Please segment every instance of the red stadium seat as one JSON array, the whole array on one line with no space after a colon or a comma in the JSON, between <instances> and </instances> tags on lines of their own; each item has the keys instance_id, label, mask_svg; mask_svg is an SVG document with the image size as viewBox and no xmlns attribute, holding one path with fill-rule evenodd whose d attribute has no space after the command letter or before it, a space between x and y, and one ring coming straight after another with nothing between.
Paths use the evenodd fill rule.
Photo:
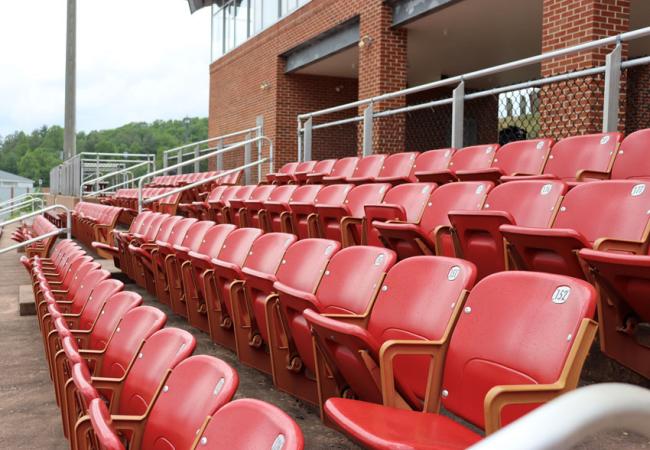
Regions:
<instances>
[{"instance_id":1,"label":"red stadium seat","mask_svg":"<svg viewBox=\"0 0 650 450\"><path fill-rule=\"evenodd\" d=\"M557 180L529 180L525 181L515 181L497 186L489 192L482 209L478 211L449 211L449 219L453 228L453 234L457 256L472 262L477 266L479 280L490 274L509 269L509 264L503 238L499 230L500 225L506 224L527 227L545 228L550 227L559 209L559 204L569 187L564 182Z\"/></svg>"},{"instance_id":2,"label":"red stadium seat","mask_svg":"<svg viewBox=\"0 0 650 450\"><path fill-rule=\"evenodd\" d=\"M121 377L111 378L92 377L86 364L75 364L72 369L71 379L65 386L64 424L69 437L77 420L86 413L92 400L101 398L100 391L109 401L109 410L111 414L130 415L141 415L145 413L161 380L166 376L166 372L193 354L196 346L196 340L189 332L175 328L167 328L156 332L143 341Z\"/></svg>"},{"instance_id":3,"label":"red stadium seat","mask_svg":"<svg viewBox=\"0 0 650 450\"><path fill-rule=\"evenodd\" d=\"M234 198L242 188L241 186L227 186L222 193L217 192L214 195L210 194L206 200L207 206L206 219L214 221L218 223L228 223L230 219L228 216L229 206L230 199Z\"/></svg>"},{"instance_id":4,"label":"red stadium seat","mask_svg":"<svg viewBox=\"0 0 650 450\"><path fill-rule=\"evenodd\" d=\"M204 272L211 269L211 260L218 256L228 235L237 228L231 224L220 224L209 229L205 235L197 250L188 252L188 260L181 265L181 271L183 278L183 285L185 302L187 309L187 317L190 324L195 327L205 332L209 332L209 327L207 313L207 307L204 286L202 279Z\"/></svg>"},{"instance_id":5,"label":"red stadium seat","mask_svg":"<svg viewBox=\"0 0 650 450\"><path fill-rule=\"evenodd\" d=\"M587 267L589 278L595 282L600 294L598 309L599 333L599 340L601 351L611 358L639 373L645 377L650 378L650 288L650 255L631 255L582 249L579 253L579 257Z\"/></svg>"},{"instance_id":6,"label":"red stadium seat","mask_svg":"<svg viewBox=\"0 0 650 450\"><path fill-rule=\"evenodd\" d=\"M192 226L197 223L197 219L189 218L184 218L176 223L172 229L168 239L164 240L157 238L155 242L155 246L151 250L151 261L145 276L147 281L146 284L149 292L154 293L160 302L171 306L171 301L167 276L166 263L169 256L173 257L173 245L181 245L187 234Z\"/></svg>"},{"instance_id":7,"label":"red stadium seat","mask_svg":"<svg viewBox=\"0 0 650 450\"><path fill-rule=\"evenodd\" d=\"M487 193L494 185L490 182L459 182L441 186L432 191L425 209L418 223L398 222L381 222L375 221L372 225L378 231L385 246L394 250L400 260L415 255L436 255L454 256L454 251L450 232L451 226L448 216L449 210L478 210L482 208Z\"/></svg>"},{"instance_id":8,"label":"red stadium seat","mask_svg":"<svg viewBox=\"0 0 650 450\"><path fill-rule=\"evenodd\" d=\"M360 158L354 156L352 157L347 157L337 160L330 174L323 176L319 174L311 174L307 176L309 183L320 184L318 183L329 184L345 183L347 178L353 176L356 167Z\"/></svg>"},{"instance_id":9,"label":"red stadium seat","mask_svg":"<svg viewBox=\"0 0 650 450\"><path fill-rule=\"evenodd\" d=\"M489 434L526 413L536 406L576 387L582 367L596 332L596 323L589 319L594 315L597 296L592 286L582 281L558 275L521 272L503 272L486 278L475 286L468 298L454 330L445 356L442 383L432 383L426 393L424 412L397 409L393 394L395 384L393 370L398 368L396 358L414 354L433 356L439 354L440 345L436 342L425 343L394 340L382 348L381 378L385 404L381 405L340 398L329 398L324 407L328 420L356 441L369 448L466 448L482 439L480 434L444 415L438 414L440 399L447 411L479 428L483 428ZM442 363L441 358L434 358L433 365Z\"/></svg>"},{"instance_id":10,"label":"red stadium seat","mask_svg":"<svg viewBox=\"0 0 650 450\"><path fill-rule=\"evenodd\" d=\"M629 135L622 141L615 159L611 172L611 179L629 179L646 180L650 179L650 169L649 160L647 157L648 148L650 145L650 129L644 129L635 132ZM596 179L605 179L610 177L608 173L604 172L599 172L587 171L582 173L581 180Z\"/></svg>"},{"instance_id":11,"label":"red stadium seat","mask_svg":"<svg viewBox=\"0 0 650 450\"><path fill-rule=\"evenodd\" d=\"M521 176L522 175L538 175L542 173L552 146L554 141L551 139L535 139L531 140L513 141L497 149L491 167L487 168L470 170L456 170L455 174L458 179L462 181L478 181L483 180L498 183L500 178L505 175Z\"/></svg>"},{"instance_id":12,"label":"red stadium seat","mask_svg":"<svg viewBox=\"0 0 650 450\"><path fill-rule=\"evenodd\" d=\"M368 245L381 246L383 245L379 238L379 234L373 225L373 222L398 221L412 223L418 223L427 205L428 200L431 193L437 186L432 183L406 183L406 184L395 186L386 193L382 203L378 204L365 204L364 209L365 215L364 219L365 225L364 239L363 243ZM353 237L348 235L347 240L352 241Z\"/></svg>"},{"instance_id":13,"label":"red stadium seat","mask_svg":"<svg viewBox=\"0 0 650 450\"><path fill-rule=\"evenodd\" d=\"M563 180L571 185L575 185L577 181L584 181L589 172L601 172L610 173L619 146L623 137L621 133L615 132L613 133L604 133L576 136L563 139L553 145L542 175L535 178L555 178ZM504 176L501 181L510 181L518 177Z\"/></svg>"},{"instance_id":14,"label":"red stadium seat","mask_svg":"<svg viewBox=\"0 0 650 450\"><path fill-rule=\"evenodd\" d=\"M454 153L456 149L450 148L445 148L441 149L436 149L423 152L417 158L413 168L415 177L420 181L424 181L419 176L425 177L429 173L435 173L447 169Z\"/></svg>"},{"instance_id":15,"label":"red stadium seat","mask_svg":"<svg viewBox=\"0 0 650 450\"><path fill-rule=\"evenodd\" d=\"M255 226L262 229L266 232L276 231L277 232L281 231L282 226L281 213L289 211L289 202L293 197L293 195L299 186L293 185L282 185L277 187L270 194L267 199L262 202L251 203L250 201L246 203L247 210L254 219L251 225L257 224Z\"/></svg>"},{"instance_id":16,"label":"red stadium seat","mask_svg":"<svg viewBox=\"0 0 650 450\"><path fill-rule=\"evenodd\" d=\"M184 263L190 260L189 251L198 251L205 238L206 234L216 225L211 221L198 221L189 228L183 240L180 244L173 244L171 253L165 257L164 266L166 276L168 293L172 310L177 315L187 318L187 308L185 294L186 291L183 282L181 267Z\"/></svg>"},{"instance_id":17,"label":"red stadium seat","mask_svg":"<svg viewBox=\"0 0 650 450\"><path fill-rule=\"evenodd\" d=\"M375 182L388 183L395 185L403 183L408 183L417 181L413 173L415 162L419 153L415 152L406 152L404 153L398 153L389 155L385 160L383 165L378 175L375 180Z\"/></svg>"},{"instance_id":18,"label":"red stadium seat","mask_svg":"<svg viewBox=\"0 0 650 450\"><path fill-rule=\"evenodd\" d=\"M232 312L232 319L238 357L243 363L257 368L271 374L270 362L260 330L260 324L267 330L263 315L259 323L255 311L256 304L264 304L265 298L257 298L258 292L245 283L248 277L253 277L257 280L261 280L272 288L276 273L279 268L288 247L297 241L297 236L286 233L267 233L256 239L250 249L240 273L235 274L239 278L231 283L229 295Z\"/></svg>"},{"instance_id":19,"label":"red stadium seat","mask_svg":"<svg viewBox=\"0 0 650 450\"><path fill-rule=\"evenodd\" d=\"M324 186L317 184L309 184L311 185L298 186L292 191L293 185L286 186L286 190L280 191L278 188L264 204L264 220L268 231L279 232L292 232L291 213L291 203L308 204L313 204L314 200ZM286 198L286 192L291 192L290 198ZM280 200L275 200L275 198L280 198Z\"/></svg>"},{"instance_id":20,"label":"red stadium seat","mask_svg":"<svg viewBox=\"0 0 650 450\"><path fill-rule=\"evenodd\" d=\"M316 161L310 169L307 167L298 167L295 173L291 177L292 182L299 184L305 184L310 179L309 177L313 175L312 181L316 177L322 177L330 175L337 161L336 159L327 159L325 160Z\"/></svg>"},{"instance_id":21,"label":"red stadium seat","mask_svg":"<svg viewBox=\"0 0 650 450\"><path fill-rule=\"evenodd\" d=\"M291 162L286 164L285 164L275 173L270 173L266 175L266 178L269 183L275 182L277 177L283 175L291 174L295 173L297 167L299 163L297 162Z\"/></svg>"},{"instance_id":22,"label":"red stadium seat","mask_svg":"<svg viewBox=\"0 0 650 450\"><path fill-rule=\"evenodd\" d=\"M383 362L381 352L383 347L400 340L419 340L440 343L440 356L444 355L454 325L461 311L468 292L474 283L477 272L471 263L456 258L422 256L405 259L393 267L380 284L382 288L376 291L377 297L370 311L363 314L320 314L314 309L305 311L304 315L313 331L316 343L320 400L321 407L328 397L354 395L355 398L378 403L382 402L382 387L375 371ZM421 409L425 399L429 361L425 357L401 356L396 363L395 375L397 379L398 390L395 401ZM442 365L438 365L433 380L440 380ZM329 381L328 372L333 374L334 386Z\"/></svg>"},{"instance_id":23,"label":"red stadium seat","mask_svg":"<svg viewBox=\"0 0 650 450\"><path fill-rule=\"evenodd\" d=\"M132 416L109 416L105 406L101 401L93 400L90 405L89 416L78 422L76 429L77 442L82 450L89 449L89 435L93 429L95 438L111 437L110 442L115 442L114 437L119 436L128 439L128 446L131 450L156 448L160 445L172 449L190 449L207 417L212 416L232 399L238 386L238 376L234 369L221 360L205 355L197 355L189 358L177 365L160 384L150 407L144 415Z\"/></svg>"},{"instance_id":24,"label":"red stadium seat","mask_svg":"<svg viewBox=\"0 0 650 450\"><path fill-rule=\"evenodd\" d=\"M318 191L314 197L312 197L313 192L307 191L302 198L295 197L289 204L291 212L291 231L301 239L319 236L318 220L316 204L332 204L337 205L343 203L348 193L354 186L350 184L335 184L326 186Z\"/></svg>"},{"instance_id":25,"label":"red stadium seat","mask_svg":"<svg viewBox=\"0 0 650 450\"><path fill-rule=\"evenodd\" d=\"M364 241L363 227L364 205L380 203L392 185L385 183L374 183L356 186L348 192L343 203L324 203L323 196L319 194L318 202L316 206L319 224L319 236L323 238L337 240L345 246L359 244Z\"/></svg>"},{"instance_id":26,"label":"red stadium seat","mask_svg":"<svg viewBox=\"0 0 650 450\"><path fill-rule=\"evenodd\" d=\"M500 229L508 244L508 248L515 266L519 269L563 274L584 279L583 269L577 257L577 250L582 248L643 254L647 253L650 230L650 184L632 180L612 180L584 183L570 190L564 198L551 228L527 228L511 225L502 225Z\"/></svg>"},{"instance_id":27,"label":"red stadium seat","mask_svg":"<svg viewBox=\"0 0 650 450\"><path fill-rule=\"evenodd\" d=\"M239 211L245 207L244 202L250 198L252 193L258 188L258 186L250 185L241 187L237 190L236 194L228 200L228 204L222 208L222 213L225 219L226 223L232 223L240 227L241 221ZM273 188L273 186L266 186L266 190L270 192Z\"/></svg>"},{"instance_id":28,"label":"red stadium seat","mask_svg":"<svg viewBox=\"0 0 650 450\"><path fill-rule=\"evenodd\" d=\"M263 229L262 219L260 215L262 210L264 209L264 204L279 187L271 185L259 185L252 193L248 200L243 202L243 206L239 211L239 227L250 227Z\"/></svg>"},{"instance_id":29,"label":"red stadium seat","mask_svg":"<svg viewBox=\"0 0 650 450\"><path fill-rule=\"evenodd\" d=\"M247 300L250 306L249 313L253 325L249 353L241 353L243 362L265 371L269 370L269 361L265 351L275 347L280 348L279 334L282 329L276 312L277 296L274 285L278 281L292 288L307 292L314 292L322 276L328 261L340 248L340 244L334 241L319 239L304 239L293 244L287 249L274 275L267 271L272 268L270 264L251 263L251 267L246 267L242 269L244 277ZM273 373L282 368L270 367Z\"/></svg>"},{"instance_id":30,"label":"red stadium seat","mask_svg":"<svg viewBox=\"0 0 650 450\"><path fill-rule=\"evenodd\" d=\"M278 296L280 321L286 342L282 342L281 347L271 347L271 355L274 361L274 380L277 387L311 403L317 403L317 387L313 377L316 372L310 327L303 315L303 311L311 309L319 313L336 314L367 315L386 272L392 267L396 260L395 252L382 248L367 246L353 246L342 250L331 257L315 292L296 289L278 280L273 284Z\"/></svg>"},{"instance_id":31,"label":"red stadium seat","mask_svg":"<svg viewBox=\"0 0 650 450\"><path fill-rule=\"evenodd\" d=\"M255 240L262 235L262 231L256 228L240 228L229 234L216 258L212 258L207 265L207 271L202 276L203 288L206 296L207 306L207 316L210 334L214 342L232 350L236 349L232 318L232 308L230 300L231 285L237 279L241 278L241 268L247 257Z\"/></svg>"},{"instance_id":32,"label":"red stadium seat","mask_svg":"<svg viewBox=\"0 0 650 450\"><path fill-rule=\"evenodd\" d=\"M497 150L499 149L499 145L495 144L479 145L470 147L466 147L455 151L451 156L448 167L444 169L430 170L426 170L417 166L415 175L420 182L433 182L441 184L459 180L455 173L458 171L463 171L485 169L490 168Z\"/></svg>"},{"instance_id":33,"label":"red stadium seat","mask_svg":"<svg viewBox=\"0 0 650 450\"><path fill-rule=\"evenodd\" d=\"M354 170L353 175L346 178L345 182L348 183L357 184L356 185L374 182L376 178L379 174L383 166L386 159L386 155L379 154L375 154L360 158Z\"/></svg>"},{"instance_id":34,"label":"red stadium seat","mask_svg":"<svg viewBox=\"0 0 650 450\"><path fill-rule=\"evenodd\" d=\"M216 412L206 423L197 437L192 448L200 450L212 446L236 450L255 449L303 450L304 446L304 440L302 432L294 420L277 407L262 401L253 399L241 399L228 404ZM250 424L256 425L252 429Z\"/></svg>"}]
</instances>

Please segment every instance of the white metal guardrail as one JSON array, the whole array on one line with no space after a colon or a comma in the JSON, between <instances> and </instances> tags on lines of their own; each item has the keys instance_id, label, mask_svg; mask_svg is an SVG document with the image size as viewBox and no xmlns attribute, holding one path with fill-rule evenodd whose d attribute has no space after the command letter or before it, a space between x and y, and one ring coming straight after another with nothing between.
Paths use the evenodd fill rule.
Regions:
<instances>
[{"instance_id":1,"label":"white metal guardrail","mask_svg":"<svg viewBox=\"0 0 650 450\"><path fill-rule=\"evenodd\" d=\"M98 177L82 182L79 188L79 198L88 197L92 197L100 194L99 190L102 193L110 191L115 189L117 184L121 186L132 183L134 178L133 171L139 168L146 167L151 171L155 170L155 163L151 161L144 161L128 167L114 171ZM112 179L120 175L125 179L121 183L113 183L106 188L97 190L99 191L84 192L84 186L92 186L99 187L99 182Z\"/></svg>"},{"instance_id":2,"label":"white metal guardrail","mask_svg":"<svg viewBox=\"0 0 650 450\"><path fill-rule=\"evenodd\" d=\"M10 251L18 249L39 241L64 233L66 234L67 239L71 239L71 229L72 219L71 210L64 205L56 204L41 209L0 223L0 228L4 228L6 226L14 223L21 222L32 217L43 214L43 213L57 209L61 209L65 211L67 219L65 228L60 228L52 231L40 236L6 247L0 249L0 255Z\"/></svg>"},{"instance_id":3,"label":"white metal guardrail","mask_svg":"<svg viewBox=\"0 0 650 450\"><path fill-rule=\"evenodd\" d=\"M650 26L640 29L510 62L425 84L313 112L298 115L298 160L308 160L312 158L312 134L315 130L352 123L362 122L363 155L370 155L373 151L373 120L377 118L445 105L452 105L451 136L451 146L457 148L463 147L464 125L464 106L466 101L497 94L598 74L605 74L604 104L602 132L616 131L618 127L619 102L621 81L621 70L640 65L650 64L650 57L621 61L621 44L645 37L650 36ZM465 94L465 82L537 64L552 59L610 45L615 45L614 50L607 56L605 66L592 68L508 86ZM408 95L450 86L454 87L452 97L411 106L375 112L375 105L384 101L404 97ZM314 124L315 118L358 108L364 108L362 114L347 118L318 124Z\"/></svg>"},{"instance_id":4,"label":"white metal guardrail","mask_svg":"<svg viewBox=\"0 0 650 450\"><path fill-rule=\"evenodd\" d=\"M259 126L242 130L236 132L214 137L200 141L187 144L167 150L163 151L163 168L167 170L163 174L168 174L172 169L169 164L171 159L176 159L176 165L183 162L184 157L189 155L193 156L193 160L205 153L217 149L221 149L227 146L225 143L228 139L239 137L243 137L243 141L248 141L254 137L258 137L262 136L262 127ZM195 173L200 171L200 161L195 161L193 169ZM223 162L221 158L217 158L217 170L223 169ZM245 154L250 154L253 148L249 147L245 149ZM201 148L201 146L207 145L216 142L216 146Z\"/></svg>"},{"instance_id":5,"label":"white metal guardrail","mask_svg":"<svg viewBox=\"0 0 650 450\"><path fill-rule=\"evenodd\" d=\"M23 201L26 199L33 197L41 197L47 195L47 194L39 192L27 192L29 193L24 193L17 196L4 201L0 202L0 208L2 208L8 205L19 202Z\"/></svg>"},{"instance_id":6,"label":"white metal guardrail","mask_svg":"<svg viewBox=\"0 0 650 450\"><path fill-rule=\"evenodd\" d=\"M274 156L274 148L272 140L265 136L259 136L254 138L239 142L224 148L214 147L209 149L210 153L205 154L183 162L152 172L146 174L138 178L138 212L141 212L144 205L196 187L204 184L212 182L240 170L246 170L246 184L250 184L250 168L258 166L258 179L261 180L262 176L262 164L269 162L269 171L273 172ZM245 163L241 166L216 175L167 192L158 196L144 200L142 192L145 180L164 174L168 171L179 169L185 166L220 156L231 151L252 145L253 144L258 144L258 160L252 162L245 159ZM262 158L262 145L265 141L269 146L269 158ZM250 158L249 154L246 158Z\"/></svg>"},{"instance_id":7,"label":"white metal guardrail","mask_svg":"<svg viewBox=\"0 0 650 450\"><path fill-rule=\"evenodd\" d=\"M0 208L0 217L1 217L7 214L11 214L15 211L23 209L26 207L30 206L34 212L36 203L38 203L40 208L44 208L44 200L39 197L32 197L24 201Z\"/></svg>"},{"instance_id":8,"label":"white metal guardrail","mask_svg":"<svg viewBox=\"0 0 650 450\"><path fill-rule=\"evenodd\" d=\"M569 450L589 437L603 431L631 431L650 438L650 390L638 386L619 383L602 383L580 388L563 395L531 412L471 447L472 450L519 450L523 448L530 450Z\"/></svg>"}]
</instances>

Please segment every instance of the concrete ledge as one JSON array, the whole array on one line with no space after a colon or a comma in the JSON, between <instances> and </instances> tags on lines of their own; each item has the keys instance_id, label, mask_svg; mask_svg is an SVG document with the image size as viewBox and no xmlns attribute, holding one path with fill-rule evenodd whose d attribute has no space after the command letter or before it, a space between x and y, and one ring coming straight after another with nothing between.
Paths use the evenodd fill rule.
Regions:
<instances>
[{"instance_id":1,"label":"concrete ledge","mask_svg":"<svg viewBox=\"0 0 650 450\"><path fill-rule=\"evenodd\" d=\"M33 292L31 285L20 285L19 288L18 303L19 301L19 316L27 316L36 315L36 310Z\"/></svg>"}]
</instances>

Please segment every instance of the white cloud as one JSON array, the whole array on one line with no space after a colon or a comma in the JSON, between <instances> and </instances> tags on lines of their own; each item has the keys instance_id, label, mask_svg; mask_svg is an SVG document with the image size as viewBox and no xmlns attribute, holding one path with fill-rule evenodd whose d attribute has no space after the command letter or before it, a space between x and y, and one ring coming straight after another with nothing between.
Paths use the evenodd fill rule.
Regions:
<instances>
[{"instance_id":1,"label":"white cloud","mask_svg":"<svg viewBox=\"0 0 650 450\"><path fill-rule=\"evenodd\" d=\"M77 97L77 129L86 131L116 127L131 121L181 118L185 116L207 116L208 108L210 41L210 15L208 7L191 16L185 0L78 0ZM0 0L0 136L19 130L30 131L42 125L63 124L64 96L66 0Z\"/></svg>"}]
</instances>

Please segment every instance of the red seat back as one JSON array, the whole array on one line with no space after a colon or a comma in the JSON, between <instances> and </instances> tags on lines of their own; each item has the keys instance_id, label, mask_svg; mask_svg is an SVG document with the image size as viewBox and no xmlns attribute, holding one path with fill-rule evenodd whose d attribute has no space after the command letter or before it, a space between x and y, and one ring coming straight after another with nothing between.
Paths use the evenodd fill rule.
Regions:
<instances>
[{"instance_id":1,"label":"red seat back","mask_svg":"<svg viewBox=\"0 0 650 450\"><path fill-rule=\"evenodd\" d=\"M650 147L650 128L637 131L627 136L622 142L612 168L611 179L642 179L646 180L650 178L650 158L648 158L648 150Z\"/></svg>"},{"instance_id":2,"label":"red seat back","mask_svg":"<svg viewBox=\"0 0 650 450\"><path fill-rule=\"evenodd\" d=\"M256 399L241 399L228 404L216 412L199 439L197 449L205 448L204 446L216 445L222 448L242 449L246 448L259 449L303 450L304 440L302 432L294 420L283 411L272 405ZM250 424L256 424L252 430Z\"/></svg>"},{"instance_id":3,"label":"red seat back","mask_svg":"<svg viewBox=\"0 0 650 450\"><path fill-rule=\"evenodd\" d=\"M180 245L190 250L195 251L199 249L205 239L206 234L214 227L215 227L215 223L211 221L199 221L192 224Z\"/></svg>"},{"instance_id":4,"label":"red seat back","mask_svg":"<svg viewBox=\"0 0 650 450\"><path fill-rule=\"evenodd\" d=\"M414 171L417 175L418 172L435 172L447 169L454 153L456 149L450 148L445 148L441 149L436 149L427 151L422 153L418 156L414 165Z\"/></svg>"},{"instance_id":5,"label":"red seat back","mask_svg":"<svg viewBox=\"0 0 650 450\"><path fill-rule=\"evenodd\" d=\"M353 173L352 178L375 178L379 173L383 165L387 155L379 154L374 154L372 155L366 156L359 159Z\"/></svg>"},{"instance_id":6,"label":"red seat back","mask_svg":"<svg viewBox=\"0 0 650 450\"><path fill-rule=\"evenodd\" d=\"M124 383L117 412L123 415L140 415L144 414L167 370L173 368L192 354L196 346L196 340L189 332L176 328L164 328L147 338L132 366Z\"/></svg>"},{"instance_id":7,"label":"red seat back","mask_svg":"<svg viewBox=\"0 0 650 450\"><path fill-rule=\"evenodd\" d=\"M226 363L216 358L205 355L198 355L186 359L175 367L153 405L145 426L141 449L167 448L172 449L189 449L206 418L213 414L231 400L238 386L238 376L236 371Z\"/></svg>"},{"instance_id":8,"label":"red seat back","mask_svg":"<svg viewBox=\"0 0 650 450\"><path fill-rule=\"evenodd\" d=\"M490 144L488 145L480 145L462 148L456 151L451 157L449 164L449 169L456 171L465 170L482 169L490 167L494 158L494 156L499 147L497 144Z\"/></svg>"},{"instance_id":9,"label":"red seat back","mask_svg":"<svg viewBox=\"0 0 650 450\"><path fill-rule=\"evenodd\" d=\"M163 215L164 219L158 231L155 235L150 238L149 231L144 238L148 241L158 240L164 242L168 242L172 233L173 229L179 221L180 222L183 218L180 216L171 216L167 214Z\"/></svg>"},{"instance_id":10,"label":"red seat back","mask_svg":"<svg viewBox=\"0 0 650 450\"><path fill-rule=\"evenodd\" d=\"M413 223L418 223L426 206L430 195L436 185L432 183L408 183L392 187L385 195L382 203L378 205L368 204L364 205L365 216L366 220L366 241L368 245L382 246L381 241L379 239L379 234L372 225L373 221L379 221L398 220Z\"/></svg>"},{"instance_id":11,"label":"red seat back","mask_svg":"<svg viewBox=\"0 0 650 450\"><path fill-rule=\"evenodd\" d=\"M604 237L624 240L641 241L648 225L650 206L650 182L646 182L631 180L612 180L584 183L579 185L569 191L562 202L560 209L553 224L553 228L567 228L580 232L590 243Z\"/></svg>"},{"instance_id":12,"label":"red seat back","mask_svg":"<svg viewBox=\"0 0 650 450\"><path fill-rule=\"evenodd\" d=\"M355 156L353 157L347 157L339 159L335 164L329 176L333 177L342 178L346 178L350 177L354 175L355 169L358 163L360 158Z\"/></svg>"},{"instance_id":13,"label":"red seat back","mask_svg":"<svg viewBox=\"0 0 650 450\"><path fill-rule=\"evenodd\" d=\"M335 241L324 239L304 239L295 243L288 248L276 275L278 281L292 288L306 292L312 293L314 292L330 258L340 250L340 244Z\"/></svg>"},{"instance_id":14,"label":"red seat back","mask_svg":"<svg viewBox=\"0 0 650 450\"><path fill-rule=\"evenodd\" d=\"M509 175L536 175L541 173L543 169L552 146L554 142L553 139L534 139L532 140L513 141L497 149L492 165L501 169L504 174Z\"/></svg>"},{"instance_id":15,"label":"red seat back","mask_svg":"<svg viewBox=\"0 0 650 450\"><path fill-rule=\"evenodd\" d=\"M415 256L404 260L395 265L388 273L372 309L367 328L379 345L386 341L395 339L438 340L443 337L458 301L462 301L464 292L473 286L476 276L476 270L472 263L455 258L422 256ZM428 358L398 357L395 361L395 371L398 383L406 394L420 401L424 399L429 362Z\"/></svg>"},{"instance_id":16,"label":"red seat back","mask_svg":"<svg viewBox=\"0 0 650 450\"><path fill-rule=\"evenodd\" d=\"M233 231L228 235L217 257L218 260L234 264L241 267L249 253L254 241L263 234L262 230L255 228L241 228Z\"/></svg>"},{"instance_id":17,"label":"red seat back","mask_svg":"<svg viewBox=\"0 0 650 450\"><path fill-rule=\"evenodd\" d=\"M108 299L100 298L99 294L93 295L96 299L94 302L102 305L96 316L96 322L92 330L87 348L93 350L104 350L120 321L128 311L142 304L142 298L137 294L127 291L113 293ZM88 308L88 305L84 311L84 314Z\"/></svg>"},{"instance_id":18,"label":"red seat back","mask_svg":"<svg viewBox=\"0 0 650 450\"><path fill-rule=\"evenodd\" d=\"M236 230L236 226L231 224L220 224L210 228L204 236L198 248L197 253L208 256L212 258L216 258L229 234Z\"/></svg>"},{"instance_id":19,"label":"red seat back","mask_svg":"<svg viewBox=\"0 0 650 450\"><path fill-rule=\"evenodd\" d=\"M412 174L414 164L419 153L417 152L404 152L389 155L385 160L383 165L378 175L379 182L383 178L395 179L400 178L404 181L415 181L415 178Z\"/></svg>"},{"instance_id":20,"label":"red seat back","mask_svg":"<svg viewBox=\"0 0 650 450\"><path fill-rule=\"evenodd\" d=\"M101 370L97 375L110 378L120 378L124 376L131 361L140 347L141 343L164 326L167 319L166 315L157 308L149 306L140 306L130 310L123 317L108 344L103 358ZM136 301L140 296L133 292L122 292L124 296L130 295Z\"/></svg>"},{"instance_id":21,"label":"red seat back","mask_svg":"<svg viewBox=\"0 0 650 450\"><path fill-rule=\"evenodd\" d=\"M429 233L439 226L444 225L449 225L448 212L452 210L477 210L481 208L488 191L494 186L489 182L458 182L444 185L437 188L431 193L426 207L423 213L420 221L420 225L424 232Z\"/></svg>"},{"instance_id":22,"label":"red seat back","mask_svg":"<svg viewBox=\"0 0 650 450\"><path fill-rule=\"evenodd\" d=\"M83 308L87 301L89 301L92 293L101 282L110 278L110 272L103 270L93 268L85 273L81 270L78 272L79 278L75 282L78 286L72 299L72 303L69 308L69 313L78 314ZM94 268L96 263L87 263Z\"/></svg>"},{"instance_id":23,"label":"red seat back","mask_svg":"<svg viewBox=\"0 0 650 450\"><path fill-rule=\"evenodd\" d=\"M584 281L560 275L529 272L502 272L487 277L474 287L455 328L446 357L442 389L442 401L446 409L479 427L484 427L484 402L486 395L491 388L498 385L539 384L550 384L558 380L583 319L594 317L597 294L593 287ZM531 405L506 406L502 413L504 425L531 410Z\"/></svg>"},{"instance_id":24,"label":"red seat back","mask_svg":"<svg viewBox=\"0 0 650 450\"><path fill-rule=\"evenodd\" d=\"M544 169L544 174L552 174L563 180L571 181L575 180L580 170L589 170L603 172L609 172L611 165L622 139L622 133L604 133L570 137L561 140L552 147L547 163Z\"/></svg>"},{"instance_id":25,"label":"red seat back","mask_svg":"<svg viewBox=\"0 0 650 450\"><path fill-rule=\"evenodd\" d=\"M258 272L269 274L275 274L282 260L287 248L296 242L297 238L295 235L286 233L267 233L257 238L253 243L243 265L243 266L254 270Z\"/></svg>"},{"instance_id":26,"label":"red seat back","mask_svg":"<svg viewBox=\"0 0 650 450\"><path fill-rule=\"evenodd\" d=\"M166 242L172 245L181 245L190 228L198 221L194 218L184 218L177 222L172 229L169 237ZM157 238L157 241L165 242L161 240Z\"/></svg>"}]
</instances>

